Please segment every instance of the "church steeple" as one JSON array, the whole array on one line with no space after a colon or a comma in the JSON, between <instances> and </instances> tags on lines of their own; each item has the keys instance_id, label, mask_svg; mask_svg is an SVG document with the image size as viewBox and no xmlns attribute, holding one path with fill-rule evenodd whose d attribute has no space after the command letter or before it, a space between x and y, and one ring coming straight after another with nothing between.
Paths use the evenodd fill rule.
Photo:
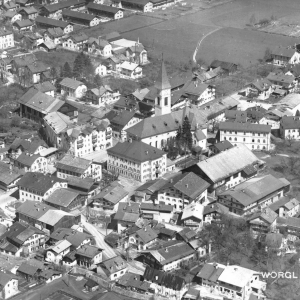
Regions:
<instances>
[{"instance_id":1,"label":"church steeple","mask_svg":"<svg viewBox=\"0 0 300 300\"><path fill-rule=\"evenodd\" d=\"M166 70L166 69L163 58L162 60L161 68L158 74L158 77L155 83L155 87L159 90L170 89L171 87Z\"/></svg>"},{"instance_id":2,"label":"church steeple","mask_svg":"<svg viewBox=\"0 0 300 300\"><path fill-rule=\"evenodd\" d=\"M168 78L163 58L162 57L162 62L160 72L159 72L157 80L154 85L157 90L157 96L155 100L155 115L162 115L167 114L171 112L171 85Z\"/></svg>"}]
</instances>

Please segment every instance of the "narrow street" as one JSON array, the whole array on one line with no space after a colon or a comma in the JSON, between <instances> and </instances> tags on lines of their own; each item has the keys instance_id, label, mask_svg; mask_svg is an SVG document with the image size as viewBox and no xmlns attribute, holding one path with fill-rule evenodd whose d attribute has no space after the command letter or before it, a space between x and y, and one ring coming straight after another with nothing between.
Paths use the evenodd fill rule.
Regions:
<instances>
[{"instance_id":1,"label":"narrow street","mask_svg":"<svg viewBox=\"0 0 300 300\"><path fill-rule=\"evenodd\" d=\"M116 254L114 250L104 241L104 235L103 235L91 224L87 222L86 221L86 217L82 215L82 223L86 229L88 231L94 236L96 243L98 247L104 250L104 253L107 258L110 258L116 256Z\"/></svg>"}]
</instances>

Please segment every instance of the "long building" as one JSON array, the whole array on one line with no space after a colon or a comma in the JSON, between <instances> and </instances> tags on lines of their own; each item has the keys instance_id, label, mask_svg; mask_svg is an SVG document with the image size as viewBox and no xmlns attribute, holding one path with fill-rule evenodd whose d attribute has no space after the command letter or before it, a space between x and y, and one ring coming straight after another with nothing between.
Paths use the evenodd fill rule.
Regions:
<instances>
[{"instance_id":1,"label":"long building","mask_svg":"<svg viewBox=\"0 0 300 300\"><path fill-rule=\"evenodd\" d=\"M109 5L104 5L93 3L89 3L87 6L88 12L97 16L113 19L119 19L123 18L123 10L115 7L107 6Z\"/></svg>"},{"instance_id":2,"label":"long building","mask_svg":"<svg viewBox=\"0 0 300 300\"><path fill-rule=\"evenodd\" d=\"M247 123L230 122L222 122L219 124L220 142L227 140L234 145L243 144L247 146L251 150L265 150L269 151L271 143L270 141L271 135L271 126L267 125Z\"/></svg>"}]
</instances>

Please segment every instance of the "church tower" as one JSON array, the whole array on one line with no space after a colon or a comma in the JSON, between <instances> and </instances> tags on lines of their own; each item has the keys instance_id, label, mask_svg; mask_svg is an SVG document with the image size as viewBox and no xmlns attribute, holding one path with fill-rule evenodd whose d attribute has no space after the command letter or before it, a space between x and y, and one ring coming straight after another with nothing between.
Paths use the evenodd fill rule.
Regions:
<instances>
[{"instance_id":1,"label":"church tower","mask_svg":"<svg viewBox=\"0 0 300 300\"><path fill-rule=\"evenodd\" d=\"M171 113L171 87L167 74L165 66L163 59L162 60L161 68L159 72L158 77L154 85L157 90L157 96L155 100L155 116L167 114Z\"/></svg>"}]
</instances>

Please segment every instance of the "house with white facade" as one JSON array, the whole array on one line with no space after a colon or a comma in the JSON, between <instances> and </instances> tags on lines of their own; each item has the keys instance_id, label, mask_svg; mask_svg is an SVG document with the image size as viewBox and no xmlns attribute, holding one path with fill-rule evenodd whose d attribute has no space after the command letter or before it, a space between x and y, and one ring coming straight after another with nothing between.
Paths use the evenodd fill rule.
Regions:
<instances>
[{"instance_id":1,"label":"house with white facade","mask_svg":"<svg viewBox=\"0 0 300 300\"><path fill-rule=\"evenodd\" d=\"M35 172L28 172L16 183L19 189L20 199L21 202L25 202L26 200L37 201L42 201L47 199L56 189L63 188L67 188L67 181L50 175L45 175L41 173Z\"/></svg>"},{"instance_id":2,"label":"house with white facade","mask_svg":"<svg viewBox=\"0 0 300 300\"><path fill-rule=\"evenodd\" d=\"M269 205L269 208L279 215L279 217L294 217L299 213L300 209L300 203L297 199L293 198L291 199L288 197L282 197L277 201Z\"/></svg>"},{"instance_id":3,"label":"house with white facade","mask_svg":"<svg viewBox=\"0 0 300 300\"><path fill-rule=\"evenodd\" d=\"M187 97L191 103L195 105L200 106L206 103L215 99L215 88L214 86L203 83L198 83L197 79L196 81L189 82L191 83L185 87L184 86L184 91L185 97Z\"/></svg>"},{"instance_id":4,"label":"house with white facade","mask_svg":"<svg viewBox=\"0 0 300 300\"><path fill-rule=\"evenodd\" d=\"M66 94L68 97L75 98L82 98L85 94L87 90L87 87L81 82L74 79L68 78L64 78L60 83L61 89L61 93L62 95Z\"/></svg>"},{"instance_id":5,"label":"house with white facade","mask_svg":"<svg viewBox=\"0 0 300 300\"><path fill-rule=\"evenodd\" d=\"M98 87L100 88L87 89L85 96L85 100L88 102L91 102L93 105L102 106L111 102L114 102L119 100L120 98L120 94L118 90L113 90L107 85L103 86Z\"/></svg>"},{"instance_id":6,"label":"house with white facade","mask_svg":"<svg viewBox=\"0 0 300 300\"><path fill-rule=\"evenodd\" d=\"M101 39L101 37L98 38L90 37L87 42L88 52L89 53L96 55L99 55L103 57L110 57L112 54L112 47L110 43L106 40L105 39Z\"/></svg>"},{"instance_id":7,"label":"house with white facade","mask_svg":"<svg viewBox=\"0 0 300 300\"><path fill-rule=\"evenodd\" d=\"M103 256L103 249L100 248L96 246L86 244L77 249L75 255L77 262L78 265L81 266L88 268L94 267L101 262L102 262Z\"/></svg>"},{"instance_id":8,"label":"house with white facade","mask_svg":"<svg viewBox=\"0 0 300 300\"><path fill-rule=\"evenodd\" d=\"M118 279L126 273L127 273L128 269L127 263L123 260L121 256L116 256L111 258L110 258L97 264L97 273L105 275L108 279L112 280L116 280Z\"/></svg>"},{"instance_id":9,"label":"house with white facade","mask_svg":"<svg viewBox=\"0 0 300 300\"><path fill-rule=\"evenodd\" d=\"M55 45L59 45L62 44L62 38L65 34L65 32L59 27L55 27L57 28L48 28L44 33L44 38L45 42L48 41L52 41Z\"/></svg>"},{"instance_id":10,"label":"house with white facade","mask_svg":"<svg viewBox=\"0 0 300 300\"><path fill-rule=\"evenodd\" d=\"M288 140L299 140L300 138L300 117L296 116L283 116L280 122L280 135L283 139Z\"/></svg>"},{"instance_id":11,"label":"house with white facade","mask_svg":"<svg viewBox=\"0 0 300 300\"><path fill-rule=\"evenodd\" d=\"M140 11L145 13L150 12L152 12L153 8L153 4L151 1L147 0L141 0L143 1L137 0L121 0L121 4L123 8L126 8L131 10Z\"/></svg>"},{"instance_id":12,"label":"house with white facade","mask_svg":"<svg viewBox=\"0 0 300 300\"><path fill-rule=\"evenodd\" d=\"M73 33L67 36L62 38L62 44L63 48L73 51L77 51L75 52L81 51L83 50L88 40L88 36L83 32L78 32L80 33Z\"/></svg>"},{"instance_id":13,"label":"house with white facade","mask_svg":"<svg viewBox=\"0 0 300 300\"><path fill-rule=\"evenodd\" d=\"M55 264L60 264L64 256L70 252L71 243L69 241L65 240L60 240L54 245L49 247L46 251L46 255L45 260L49 262L51 262Z\"/></svg>"},{"instance_id":14,"label":"house with white facade","mask_svg":"<svg viewBox=\"0 0 300 300\"><path fill-rule=\"evenodd\" d=\"M120 66L120 74L121 78L130 79L135 80L143 77L142 68L142 67L135 63L130 62L128 61L124 61Z\"/></svg>"},{"instance_id":15,"label":"house with white facade","mask_svg":"<svg viewBox=\"0 0 300 300\"><path fill-rule=\"evenodd\" d=\"M220 122L219 126L220 140L221 142L227 140L235 146L239 144L243 144L247 146L251 150L265 150L269 151L271 146L271 126L262 124L244 123L230 122Z\"/></svg>"},{"instance_id":16,"label":"house with white facade","mask_svg":"<svg viewBox=\"0 0 300 300\"><path fill-rule=\"evenodd\" d=\"M159 222L163 222L170 223L173 217L174 213L174 206L169 204L164 204L160 203L158 204L152 202L152 201L150 202L142 202L140 206L140 210L144 219L155 220Z\"/></svg>"},{"instance_id":17,"label":"house with white facade","mask_svg":"<svg viewBox=\"0 0 300 300\"><path fill-rule=\"evenodd\" d=\"M295 48L291 47L287 48L288 47L277 47L271 50L271 55L273 62L274 65L279 66L285 66L289 64L293 65L298 64L300 63L300 54Z\"/></svg>"},{"instance_id":18,"label":"house with white facade","mask_svg":"<svg viewBox=\"0 0 300 300\"><path fill-rule=\"evenodd\" d=\"M206 263L197 275L197 279L199 277L200 285L208 287L220 297L225 297L228 299L249 300L254 298L251 297L256 297L256 299L266 299L264 292L266 288L266 282L260 280L260 276L259 272L239 266L235 265L229 265L227 266L216 263Z\"/></svg>"},{"instance_id":19,"label":"house with white facade","mask_svg":"<svg viewBox=\"0 0 300 300\"><path fill-rule=\"evenodd\" d=\"M123 142L127 140L127 134L126 129L127 129L141 121L143 119L142 116L134 111L129 111L125 110L121 112L117 112L117 114L111 121L111 125L113 132L113 136L120 141Z\"/></svg>"},{"instance_id":20,"label":"house with white facade","mask_svg":"<svg viewBox=\"0 0 300 300\"><path fill-rule=\"evenodd\" d=\"M274 90L274 88L272 84L268 79L264 78L262 79L258 79L254 81L248 85L245 91L246 95L246 97L249 97L254 98L260 100L264 100L268 99L273 92Z\"/></svg>"},{"instance_id":21,"label":"house with white facade","mask_svg":"<svg viewBox=\"0 0 300 300\"><path fill-rule=\"evenodd\" d=\"M0 298L3 299L7 299L13 296L14 296L20 292L18 288L18 278L14 274L1 271L0 274Z\"/></svg>"},{"instance_id":22,"label":"house with white facade","mask_svg":"<svg viewBox=\"0 0 300 300\"><path fill-rule=\"evenodd\" d=\"M46 158L38 154L26 153L22 153L21 155L16 158L13 162L15 167L22 169L26 172L39 172L44 173L48 171L48 162Z\"/></svg>"},{"instance_id":23,"label":"house with white facade","mask_svg":"<svg viewBox=\"0 0 300 300\"><path fill-rule=\"evenodd\" d=\"M165 204L174 206L175 211L182 211L183 208L192 202L197 203L207 203L207 190L210 184L200 177L192 172L187 172L189 173L177 174L172 177L158 190L158 194L156 202L158 204L160 201L165 203Z\"/></svg>"},{"instance_id":24,"label":"house with white facade","mask_svg":"<svg viewBox=\"0 0 300 300\"><path fill-rule=\"evenodd\" d=\"M89 13L108 20L112 19L113 20L117 20L123 18L123 10L119 8L106 5L99 4L91 2L86 6L86 7Z\"/></svg>"},{"instance_id":25,"label":"house with white facade","mask_svg":"<svg viewBox=\"0 0 300 300\"><path fill-rule=\"evenodd\" d=\"M164 173L166 173L167 158L165 152L142 142L129 140L131 141L122 143L120 142L112 148L107 149L108 157L107 165L107 169L111 172L119 174L122 176L132 178L141 182L143 182L157 178L162 177Z\"/></svg>"},{"instance_id":26,"label":"house with white facade","mask_svg":"<svg viewBox=\"0 0 300 300\"><path fill-rule=\"evenodd\" d=\"M157 241L157 237L158 237L157 233L149 226L146 226L142 228L130 233L126 238L125 242L127 247L133 247L134 249L141 250L145 250L147 249Z\"/></svg>"},{"instance_id":27,"label":"house with white facade","mask_svg":"<svg viewBox=\"0 0 300 300\"><path fill-rule=\"evenodd\" d=\"M14 47L14 35L12 31L5 29L7 28L2 28L0 31L0 50L5 49L6 49Z\"/></svg>"}]
</instances>

